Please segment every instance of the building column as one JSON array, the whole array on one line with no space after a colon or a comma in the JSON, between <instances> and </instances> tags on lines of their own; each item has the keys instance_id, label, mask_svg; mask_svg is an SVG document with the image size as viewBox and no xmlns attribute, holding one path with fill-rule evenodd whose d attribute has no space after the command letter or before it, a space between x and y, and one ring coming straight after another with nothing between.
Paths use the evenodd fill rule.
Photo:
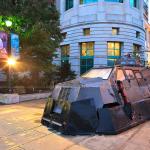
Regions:
<instances>
[{"instance_id":1,"label":"building column","mask_svg":"<svg viewBox=\"0 0 150 150\"><path fill-rule=\"evenodd\" d=\"M73 7L78 7L79 5L79 0L74 0L73 5Z\"/></svg>"},{"instance_id":2,"label":"building column","mask_svg":"<svg viewBox=\"0 0 150 150\"><path fill-rule=\"evenodd\" d=\"M143 18L144 10L144 0L140 0L138 6L139 4L139 8L141 13L141 17L143 21L143 27L144 25L144 16Z\"/></svg>"},{"instance_id":3,"label":"building column","mask_svg":"<svg viewBox=\"0 0 150 150\"><path fill-rule=\"evenodd\" d=\"M65 11L65 0L60 0L60 13L62 16Z\"/></svg>"},{"instance_id":4,"label":"building column","mask_svg":"<svg viewBox=\"0 0 150 150\"><path fill-rule=\"evenodd\" d=\"M149 7L148 12L148 22L150 25L150 2L148 2L148 9Z\"/></svg>"},{"instance_id":5,"label":"building column","mask_svg":"<svg viewBox=\"0 0 150 150\"><path fill-rule=\"evenodd\" d=\"M98 0L98 3L97 8L98 6L97 12L98 10L97 15L97 19L100 21L104 21L105 23L106 19L106 15L105 11L106 13L105 6L105 1L103 0Z\"/></svg>"},{"instance_id":6,"label":"building column","mask_svg":"<svg viewBox=\"0 0 150 150\"><path fill-rule=\"evenodd\" d=\"M130 6L130 0L126 0L124 1L125 7L129 8Z\"/></svg>"},{"instance_id":7,"label":"building column","mask_svg":"<svg viewBox=\"0 0 150 150\"><path fill-rule=\"evenodd\" d=\"M124 10L125 12L123 13L127 14L125 16L126 22L132 24L133 23L132 16L130 13L131 6L130 5L130 0L125 0L124 3Z\"/></svg>"}]
</instances>

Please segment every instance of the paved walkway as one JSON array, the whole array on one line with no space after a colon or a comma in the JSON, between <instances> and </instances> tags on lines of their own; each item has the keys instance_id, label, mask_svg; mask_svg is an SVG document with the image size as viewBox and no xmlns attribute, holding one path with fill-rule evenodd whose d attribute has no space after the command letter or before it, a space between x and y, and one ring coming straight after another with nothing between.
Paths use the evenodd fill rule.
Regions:
<instances>
[{"instance_id":1,"label":"paved walkway","mask_svg":"<svg viewBox=\"0 0 150 150\"><path fill-rule=\"evenodd\" d=\"M93 150L144 150L150 150L150 122L145 123L139 126L121 134L114 136L97 136L99 135L91 136L74 136L76 137L68 136L63 136L58 133L48 129L40 124L40 121L45 103L44 99L39 101L33 101L12 105L0 105L0 150L84 150L88 149Z\"/></svg>"}]
</instances>

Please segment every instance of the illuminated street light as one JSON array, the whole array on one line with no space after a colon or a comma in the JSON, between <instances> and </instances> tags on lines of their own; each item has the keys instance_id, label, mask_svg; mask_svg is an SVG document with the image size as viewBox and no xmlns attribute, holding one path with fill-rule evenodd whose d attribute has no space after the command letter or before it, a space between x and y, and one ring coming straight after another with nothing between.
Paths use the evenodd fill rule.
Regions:
<instances>
[{"instance_id":1,"label":"illuminated street light","mask_svg":"<svg viewBox=\"0 0 150 150\"><path fill-rule=\"evenodd\" d=\"M13 58L8 58L7 63L9 66L14 66L16 64L16 60Z\"/></svg>"},{"instance_id":2,"label":"illuminated street light","mask_svg":"<svg viewBox=\"0 0 150 150\"><path fill-rule=\"evenodd\" d=\"M12 25L12 21L8 20L6 20L5 23L7 27L11 27Z\"/></svg>"},{"instance_id":3,"label":"illuminated street light","mask_svg":"<svg viewBox=\"0 0 150 150\"><path fill-rule=\"evenodd\" d=\"M9 93L12 93L11 78L12 78L12 67L15 66L16 62L16 60L14 58L10 57L10 59L9 57L7 61L8 67L8 83Z\"/></svg>"}]
</instances>

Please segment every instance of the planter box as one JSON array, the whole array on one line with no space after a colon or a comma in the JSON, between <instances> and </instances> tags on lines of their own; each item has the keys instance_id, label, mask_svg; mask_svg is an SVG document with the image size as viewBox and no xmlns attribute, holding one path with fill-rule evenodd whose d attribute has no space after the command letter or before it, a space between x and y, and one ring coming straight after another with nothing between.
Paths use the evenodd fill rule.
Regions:
<instances>
[{"instance_id":1,"label":"planter box","mask_svg":"<svg viewBox=\"0 0 150 150\"><path fill-rule=\"evenodd\" d=\"M10 104L19 103L19 95L17 94L0 94L0 103L5 104Z\"/></svg>"},{"instance_id":2,"label":"planter box","mask_svg":"<svg viewBox=\"0 0 150 150\"><path fill-rule=\"evenodd\" d=\"M51 93L50 92L48 93L42 93L28 94L21 95L17 94L0 94L0 103L5 104L13 104L21 102L33 100L37 100L47 98L49 97Z\"/></svg>"}]
</instances>

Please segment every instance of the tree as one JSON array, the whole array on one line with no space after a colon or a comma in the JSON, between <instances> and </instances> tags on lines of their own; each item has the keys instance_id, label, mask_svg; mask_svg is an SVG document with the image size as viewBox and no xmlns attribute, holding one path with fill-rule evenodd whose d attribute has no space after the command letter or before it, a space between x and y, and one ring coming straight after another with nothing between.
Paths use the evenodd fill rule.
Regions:
<instances>
[{"instance_id":1,"label":"tree","mask_svg":"<svg viewBox=\"0 0 150 150\"><path fill-rule=\"evenodd\" d=\"M71 67L70 63L66 62L67 63L62 63L62 65L58 68L57 77L56 75L57 79L57 82L64 82L65 81L74 79L76 75L75 76L75 72L71 70Z\"/></svg>"},{"instance_id":2,"label":"tree","mask_svg":"<svg viewBox=\"0 0 150 150\"><path fill-rule=\"evenodd\" d=\"M43 1L35 0L1 0L0 3L0 30L3 30L7 32L14 32L19 34L20 36L21 57L20 60L22 62L21 65L22 70L27 71L25 70L30 70L32 74L33 83L36 87L36 85L38 78L39 72L47 72L51 73L53 71L53 67L52 62L54 56L56 56L55 53L56 48L58 48L61 40L62 39L59 26L59 14L56 9L54 4L53 3L49 3L48 0L41 0ZM12 26L8 28L5 25L5 21L8 20L12 21Z\"/></svg>"}]
</instances>

